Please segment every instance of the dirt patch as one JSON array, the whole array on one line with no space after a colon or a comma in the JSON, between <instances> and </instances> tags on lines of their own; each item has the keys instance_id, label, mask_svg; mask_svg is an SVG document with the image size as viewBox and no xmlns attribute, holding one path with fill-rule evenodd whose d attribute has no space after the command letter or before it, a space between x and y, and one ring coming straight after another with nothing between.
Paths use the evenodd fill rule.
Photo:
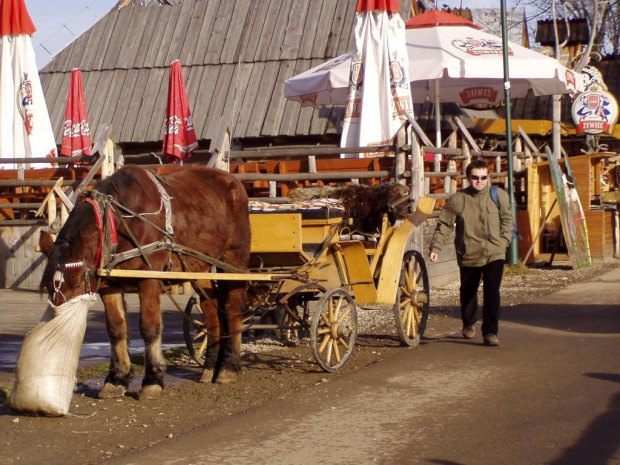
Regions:
<instances>
[{"instance_id":1,"label":"dirt patch","mask_svg":"<svg viewBox=\"0 0 620 465\"><path fill-rule=\"evenodd\" d=\"M235 385L198 384L199 368L187 356L176 356L168 370L164 397L157 401L138 401L137 397L141 376L137 375L128 394L123 399L102 401L95 398L103 380L99 373L82 369L80 383L72 401L71 414L64 418L52 418L19 416L4 410L0 416L1 451L0 464L29 463L57 463L74 464L97 463L113 456L121 456L129 450L145 448L196 428L274 400L300 394L303 390L332 380L343 374L327 374L316 365L307 342L295 348L287 348L270 339L263 339L256 342L244 345L243 374ZM397 339L391 308L360 310L360 335L355 353L344 373L361 369L403 350L431 350L433 339L460 331L457 282L432 292L432 312L424 339L418 348L402 348ZM502 287L502 304L508 306L523 303L578 282L585 281L620 266L617 260L596 262L591 268L576 271L562 265L546 268L517 269L507 272Z\"/></svg>"}]
</instances>

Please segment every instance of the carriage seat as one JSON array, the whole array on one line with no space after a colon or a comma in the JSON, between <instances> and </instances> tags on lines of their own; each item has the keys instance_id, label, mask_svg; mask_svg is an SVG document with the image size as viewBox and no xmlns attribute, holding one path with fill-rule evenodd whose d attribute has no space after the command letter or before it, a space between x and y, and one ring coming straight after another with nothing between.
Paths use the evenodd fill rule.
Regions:
<instances>
[{"instance_id":1,"label":"carriage seat","mask_svg":"<svg viewBox=\"0 0 620 465\"><path fill-rule=\"evenodd\" d=\"M267 202L253 201L249 201L249 210L251 214L266 214L289 213L300 213L302 220L325 220L339 218L343 218L344 210L339 200L335 199L316 199L305 202L281 204L272 204Z\"/></svg>"},{"instance_id":2,"label":"carriage seat","mask_svg":"<svg viewBox=\"0 0 620 465\"><path fill-rule=\"evenodd\" d=\"M260 262L270 265L300 265L323 251L325 242L336 240L337 236L333 228L338 228L343 220L344 210L335 199L319 199L301 203L279 204L253 201L249 203L250 223L252 232L251 241L251 250L254 258L260 257Z\"/></svg>"}]
</instances>

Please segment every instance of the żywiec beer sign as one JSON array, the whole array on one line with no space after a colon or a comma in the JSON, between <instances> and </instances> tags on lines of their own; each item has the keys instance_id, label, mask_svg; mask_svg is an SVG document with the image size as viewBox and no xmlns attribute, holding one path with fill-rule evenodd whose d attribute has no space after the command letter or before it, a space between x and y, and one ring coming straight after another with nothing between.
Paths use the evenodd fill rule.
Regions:
<instances>
[{"instance_id":1,"label":"\u017cywiec beer sign","mask_svg":"<svg viewBox=\"0 0 620 465\"><path fill-rule=\"evenodd\" d=\"M615 125L617 121L619 112L618 103L613 95L607 91L606 87L598 71L591 68L589 69L585 68L583 73L586 77L586 81L590 77L590 84L586 83L586 90L575 98L572 107L572 116L577 128L577 133L596 134L612 134Z\"/></svg>"}]
</instances>

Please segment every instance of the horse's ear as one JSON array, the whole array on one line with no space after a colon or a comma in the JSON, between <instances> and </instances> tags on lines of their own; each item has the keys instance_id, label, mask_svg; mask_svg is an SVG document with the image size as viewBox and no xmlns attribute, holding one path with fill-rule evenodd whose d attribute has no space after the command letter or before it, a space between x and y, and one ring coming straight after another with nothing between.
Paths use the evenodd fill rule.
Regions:
<instances>
[{"instance_id":1,"label":"horse's ear","mask_svg":"<svg viewBox=\"0 0 620 465\"><path fill-rule=\"evenodd\" d=\"M54 242L51 236L48 232L44 231L41 231L38 249L47 256L49 256L49 254L52 248Z\"/></svg>"}]
</instances>

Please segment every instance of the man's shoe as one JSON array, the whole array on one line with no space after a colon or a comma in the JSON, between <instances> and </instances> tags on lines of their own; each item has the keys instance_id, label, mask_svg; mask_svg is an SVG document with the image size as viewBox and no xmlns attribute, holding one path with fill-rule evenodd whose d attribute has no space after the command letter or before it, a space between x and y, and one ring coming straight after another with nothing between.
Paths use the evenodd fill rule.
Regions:
<instances>
[{"instance_id":1,"label":"man's shoe","mask_svg":"<svg viewBox=\"0 0 620 465\"><path fill-rule=\"evenodd\" d=\"M463 327L462 334L465 339L471 339L475 337L475 328L472 326L468 326L470 327Z\"/></svg>"},{"instance_id":2,"label":"man's shoe","mask_svg":"<svg viewBox=\"0 0 620 465\"><path fill-rule=\"evenodd\" d=\"M494 334L488 334L484 335L484 345L487 346L498 346L500 345L498 337Z\"/></svg>"}]
</instances>

